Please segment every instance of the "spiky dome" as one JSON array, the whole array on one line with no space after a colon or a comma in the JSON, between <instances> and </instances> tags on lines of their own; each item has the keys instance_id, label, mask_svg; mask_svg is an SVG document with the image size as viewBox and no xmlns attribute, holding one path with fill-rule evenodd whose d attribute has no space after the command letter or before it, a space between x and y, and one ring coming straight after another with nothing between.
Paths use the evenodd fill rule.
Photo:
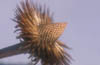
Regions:
<instances>
[{"instance_id":1,"label":"spiky dome","mask_svg":"<svg viewBox=\"0 0 100 65\"><path fill-rule=\"evenodd\" d=\"M23 47L21 48L24 48L28 50L27 52L30 53L30 58L36 63L33 65L37 64L38 61L41 60L41 64L44 65L69 65L70 61L70 55L64 51L64 47L67 48L68 48L67 46L62 43L62 42L58 40L59 37L63 32L66 25L66 23L54 23L52 19L49 14L49 10L47 9L44 10L40 7L42 6L37 6L31 2L27 0L25 2L21 2L21 6L18 6L17 8L16 15L14 21L18 22L17 23L17 27L16 25L17 30L15 31L20 31L19 34L18 39L21 39L22 44L23 42Z\"/></svg>"}]
</instances>

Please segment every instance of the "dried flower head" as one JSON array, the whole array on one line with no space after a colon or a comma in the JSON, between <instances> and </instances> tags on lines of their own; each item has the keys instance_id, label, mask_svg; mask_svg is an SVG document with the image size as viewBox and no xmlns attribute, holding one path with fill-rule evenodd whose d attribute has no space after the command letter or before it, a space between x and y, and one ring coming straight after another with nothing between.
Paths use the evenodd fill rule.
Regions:
<instances>
[{"instance_id":1,"label":"dried flower head","mask_svg":"<svg viewBox=\"0 0 100 65\"><path fill-rule=\"evenodd\" d=\"M47 9L43 9L40 5L39 7L27 0L25 2L21 2L21 6L18 6L17 8L16 15L14 21L18 22L17 23L17 27L16 25L17 30L15 31L20 31L19 34L19 36L17 38L21 40L22 43L23 41L23 46L22 48L26 49L29 54L30 54L30 58L35 62L34 65L37 64L38 61L41 60L41 64L44 65L69 65L70 61L70 55L66 52L64 51L64 47L67 48L69 48L60 41L58 39L63 32L66 25L66 23L54 23L52 19L52 17L50 17L49 10Z\"/></svg>"}]
</instances>

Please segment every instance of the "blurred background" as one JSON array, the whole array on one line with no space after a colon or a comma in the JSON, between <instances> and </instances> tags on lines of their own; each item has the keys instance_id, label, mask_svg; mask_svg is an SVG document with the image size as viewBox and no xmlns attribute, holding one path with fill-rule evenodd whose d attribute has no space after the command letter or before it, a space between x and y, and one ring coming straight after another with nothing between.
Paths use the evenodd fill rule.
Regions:
<instances>
[{"instance_id":1,"label":"blurred background","mask_svg":"<svg viewBox=\"0 0 100 65\"><path fill-rule=\"evenodd\" d=\"M54 13L54 21L57 22L68 22L68 24L63 34L59 39L65 43L67 45L72 48L72 50L68 50L69 54L70 53L74 60L72 61L71 65L100 65L100 0L33 0L33 1L44 5L45 3L46 5L46 6L50 8L51 13ZM11 20L14 16L16 7L16 5L20 3L21 0L0 0L0 49L20 42L18 41L20 40L16 39L17 34L15 33L14 32L15 28L13 27L17 24ZM29 54L23 54L19 55L2 59L0 59L0 64L3 65L25 65L29 63L30 61L30 59L28 59ZM40 63L38 64L40 65Z\"/></svg>"}]
</instances>

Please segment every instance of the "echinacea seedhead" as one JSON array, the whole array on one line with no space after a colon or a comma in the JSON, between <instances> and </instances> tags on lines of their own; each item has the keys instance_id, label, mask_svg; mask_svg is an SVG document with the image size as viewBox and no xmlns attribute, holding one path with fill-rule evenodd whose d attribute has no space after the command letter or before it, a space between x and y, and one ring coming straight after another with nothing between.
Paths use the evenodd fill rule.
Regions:
<instances>
[{"instance_id":1,"label":"echinacea seedhead","mask_svg":"<svg viewBox=\"0 0 100 65\"><path fill-rule=\"evenodd\" d=\"M17 13L16 11L15 21L17 22L17 26L16 27L18 31L19 29L20 33L18 37L18 39L21 39L23 43L24 44L22 48L24 48L29 51L26 52L30 53L30 58L36 63L33 65L37 64L38 61L41 60L41 64L44 65L69 65L70 61L70 57L71 58L69 54L68 53L64 51L64 47L67 48L68 48L68 47L58 40L58 39L64 31L65 27L66 27L66 23L54 23L52 19L49 14L48 10L43 10L41 11L42 8L40 6L40 8L36 6L32 3L31 3L27 0L25 2L21 2L21 7L17 7ZM45 12L42 12L43 11Z\"/></svg>"}]
</instances>

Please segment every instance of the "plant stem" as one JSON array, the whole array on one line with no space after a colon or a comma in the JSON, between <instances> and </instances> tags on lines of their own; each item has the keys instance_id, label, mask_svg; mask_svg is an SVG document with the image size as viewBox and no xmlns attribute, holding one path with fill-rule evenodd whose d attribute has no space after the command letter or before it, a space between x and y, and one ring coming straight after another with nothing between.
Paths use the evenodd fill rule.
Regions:
<instances>
[{"instance_id":1,"label":"plant stem","mask_svg":"<svg viewBox=\"0 0 100 65\"><path fill-rule=\"evenodd\" d=\"M20 43L18 44L16 44L11 46L5 47L7 48L0 49L0 59L12 56L20 54L25 53L25 49L21 49L19 48L23 45Z\"/></svg>"}]
</instances>

